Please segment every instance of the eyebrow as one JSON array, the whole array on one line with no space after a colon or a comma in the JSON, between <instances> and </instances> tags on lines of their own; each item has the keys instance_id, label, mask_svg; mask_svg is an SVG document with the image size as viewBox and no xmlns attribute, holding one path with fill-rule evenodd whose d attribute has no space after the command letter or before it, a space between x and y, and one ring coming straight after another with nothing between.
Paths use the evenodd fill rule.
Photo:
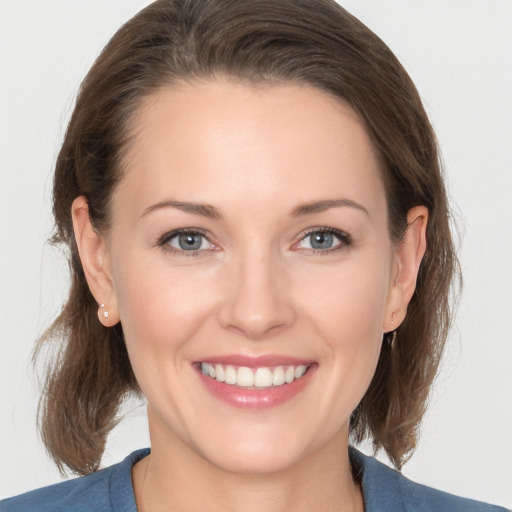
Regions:
<instances>
[{"instance_id":1,"label":"eyebrow","mask_svg":"<svg viewBox=\"0 0 512 512\"><path fill-rule=\"evenodd\" d=\"M175 208L185 212L201 216L212 219L221 219L222 217L221 211L211 205L199 203L184 202L178 201L166 200L152 205L145 209L140 218L155 210L163 208Z\"/></svg>"},{"instance_id":2,"label":"eyebrow","mask_svg":"<svg viewBox=\"0 0 512 512\"><path fill-rule=\"evenodd\" d=\"M152 205L145 209L141 216L141 218L153 211L164 208L175 208L184 212L202 216L211 219L218 220L223 218L221 211L217 208L208 204L167 200ZM291 215L295 217L323 212L329 209L339 207L349 207L357 209L369 216L368 210L360 204L349 199L331 199L327 200L322 200L303 204L298 206L292 210Z\"/></svg>"},{"instance_id":3,"label":"eyebrow","mask_svg":"<svg viewBox=\"0 0 512 512\"><path fill-rule=\"evenodd\" d=\"M337 207L347 207L354 208L363 212L369 217L369 212L365 207L358 203L349 199L332 199L328 200L322 200L304 204L297 207L292 211L292 216L299 216L323 212L329 209Z\"/></svg>"}]
</instances>

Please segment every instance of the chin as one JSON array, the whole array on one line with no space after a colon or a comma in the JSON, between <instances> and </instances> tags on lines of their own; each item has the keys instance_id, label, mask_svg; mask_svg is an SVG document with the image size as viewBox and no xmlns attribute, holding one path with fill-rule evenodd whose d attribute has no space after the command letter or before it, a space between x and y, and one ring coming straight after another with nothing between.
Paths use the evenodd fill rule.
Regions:
<instances>
[{"instance_id":1,"label":"chin","mask_svg":"<svg viewBox=\"0 0 512 512\"><path fill-rule=\"evenodd\" d=\"M201 447L196 445L196 451L201 457L220 469L228 472L242 474L260 474L281 472L291 468L307 458L308 454L314 451L319 446L311 446L309 439L305 439L297 432L290 434L289 429L279 429L279 432L270 432L263 427L259 432L255 432L241 426L238 432L228 431L225 436L216 439L215 442L206 443ZM246 433L245 437L240 436L240 431Z\"/></svg>"}]
</instances>

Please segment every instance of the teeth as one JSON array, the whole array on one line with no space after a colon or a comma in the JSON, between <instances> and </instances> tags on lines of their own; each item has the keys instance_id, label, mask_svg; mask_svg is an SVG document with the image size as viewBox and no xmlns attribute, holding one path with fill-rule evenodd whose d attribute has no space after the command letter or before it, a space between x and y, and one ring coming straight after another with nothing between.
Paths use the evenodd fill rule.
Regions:
<instances>
[{"instance_id":1,"label":"teeth","mask_svg":"<svg viewBox=\"0 0 512 512\"><path fill-rule=\"evenodd\" d=\"M296 380L297 379L301 377L305 374L306 370L306 366L302 365L299 365L301 366L296 367L294 376Z\"/></svg>"},{"instance_id":2,"label":"teeth","mask_svg":"<svg viewBox=\"0 0 512 512\"><path fill-rule=\"evenodd\" d=\"M237 372L233 366L227 366L225 372L225 382L228 384L233 385L237 383ZM204 364L206 363L201 363Z\"/></svg>"},{"instance_id":3,"label":"teeth","mask_svg":"<svg viewBox=\"0 0 512 512\"><path fill-rule=\"evenodd\" d=\"M268 368L258 368L254 375L254 386L257 387L266 388L272 386L273 382L273 378L271 370Z\"/></svg>"},{"instance_id":4,"label":"teeth","mask_svg":"<svg viewBox=\"0 0 512 512\"><path fill-rule=\"evenodd\" d=\"M240 387L251 388L268 388L272 386L280 386L286 383L290 383L300 378L306 373L308 366L304 365L294 366L280 366L273 368L264 367L253 369L246 367L235 367L231 365L225 365L218 364L214 365L207 363L201 363L201 372L206 375L220 382L224 382L230 385L236 385Z\"/></svg>"},{"instance_id":5,"label":"teeth","mask_svg":"<svg viewBox=\"0 0 512 512\"><path fill-rule=\"evenodd\" d=\"M285 383L285 372L283 367L279 366L273 371L272 380L273 385L277 386L281 385Z\"/></svg>"},{"instance_id":6,"label":"teeth","mask_svg":"<svg viewBox=\"0 0 512 512\"><path fill-rule=\"evenodd\" d=\"M224 369L221 365L217 364L215 367L215 376L214 376L218 381L223 382L225 381L225 374Z\"/></svg>"},{"instance_id":7,"label":"teeth","mask_svg":"<svg viewBox=\"0 0 512 512\"><path fill-rule=\"evenodd\" d=\"M237 385L241 387L253 387L254 383L254 375L251 369L246 367L239 367L237 374Z\"/></svg>"}]
</instances>

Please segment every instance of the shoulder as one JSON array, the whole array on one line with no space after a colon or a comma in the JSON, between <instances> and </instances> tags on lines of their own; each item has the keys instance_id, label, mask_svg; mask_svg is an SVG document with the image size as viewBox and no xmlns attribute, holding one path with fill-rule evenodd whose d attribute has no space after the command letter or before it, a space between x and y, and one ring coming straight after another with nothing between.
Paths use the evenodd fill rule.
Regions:
<instances>
[{"instance_id":1,"label":"shoulder","mask_svg":"<svg viewBox=\"0 0 512 512\"><path fill-rule=\"evenodd\" d=\"M408 506L407 510L422 510L436 512L446 511L447 512L507 512L504 508L474 500L461 497L413 482L401 475L399 479L402 494L404 501Z\"/></svg>"},{"instance_id":2,"label":"shoulder","mask_svg":"<svg viewBox=\"0 0 512 512\"><path fill-rule=\"evenodd\" d=\"M15 497L0 501L0 512L88 512L92 510L111 511L123 510L136 512L135 502L131 480L131 468L139 460L149 453L149 450L140 450L131 454L122 462L83 477L73 479L25 493Z\"/></svg>"},{"instance_id":3,"label":"shoulder","mask_svg":"<svg viewBox=\"0 0 512 512\"><path fill-rule=\"evenodd\" d=\"M367 512L387 512L392 510L398 512L508 512L504 508L469 499L463 498L416 483L408 479L399 472L391 468L371 457L366 456L355 450L351 449L351 458L354 465L360 473Z\"/></svg>"},{"instance_id":4,"label":"shoulder","mask_svg":"<svg viewBox=\"0 0 512 512\"><path fill-rule=\"evenodd\" d=\"M76 511L95 510L111 510L108 500L112 467L83 477L73 479L25 493L0 502L0 512L29 512L34 511L43 512L60 512L71 510L71 503Z\"/></svg>"}]
</instances>

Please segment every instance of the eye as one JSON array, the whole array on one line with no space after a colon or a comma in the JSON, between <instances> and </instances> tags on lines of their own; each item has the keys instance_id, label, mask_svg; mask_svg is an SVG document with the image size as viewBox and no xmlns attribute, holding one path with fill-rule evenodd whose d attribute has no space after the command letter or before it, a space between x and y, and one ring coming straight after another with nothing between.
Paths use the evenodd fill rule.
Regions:
<instances>
[{"instance_id":1,"label":"eye","mask_svg":"<svg viewBox=\"0 0 512 512\"><path fill-rule=\"evenodd\" d=\"M160 240L159 245L163 246L176 253L196 253L200 251L212 249L214 248L213 244L208 240L204 234L195 230L188 230L184 229L182 230L178 230L167 234Z\"/></svg>"},{"instance_id":2,"label":"eye","mask_svg":"<svg viewBox=\"0 0 512 512\"><path fill-rule=\"evenodd\" d=\"M332 229L327 229L316 229L308 232L295 246L295 248L302 249L309 249L314 251L325 252L334 251L350 244L351 240L349 235L340 231Z\"/></svg>"}]
</instances>

